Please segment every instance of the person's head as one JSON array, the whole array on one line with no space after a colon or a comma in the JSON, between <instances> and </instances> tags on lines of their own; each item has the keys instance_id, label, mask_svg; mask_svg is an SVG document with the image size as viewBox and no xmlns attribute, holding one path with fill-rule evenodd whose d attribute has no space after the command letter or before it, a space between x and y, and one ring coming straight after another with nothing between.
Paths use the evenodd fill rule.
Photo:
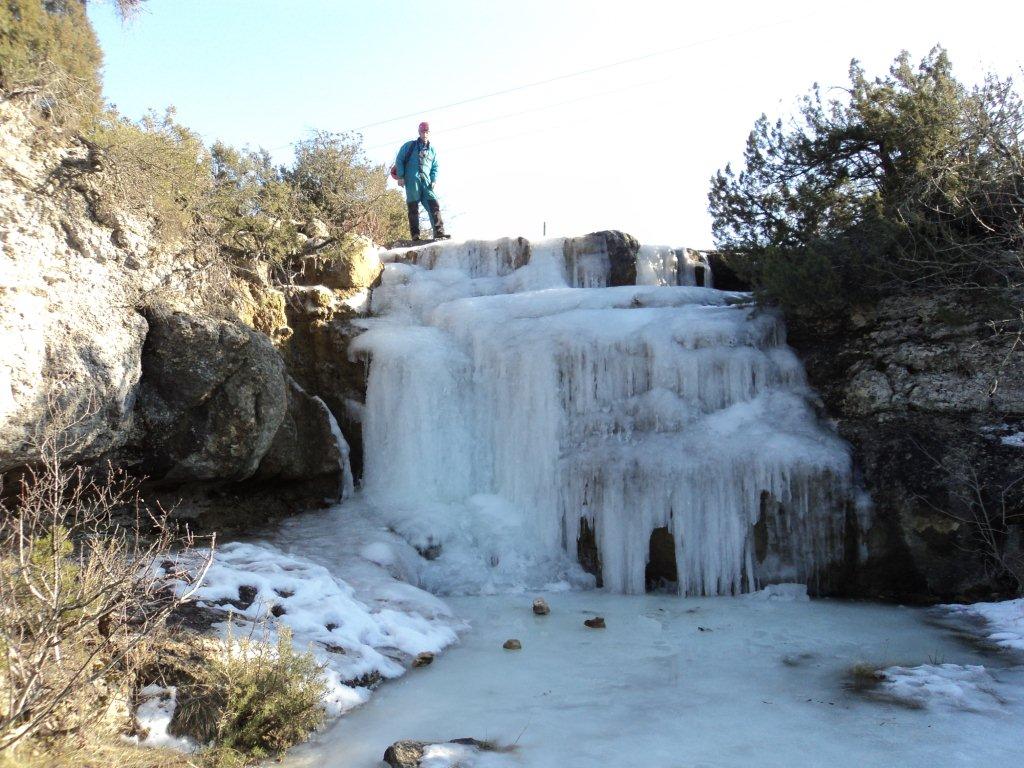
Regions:
<instances>
[{"instance_id":1,"label":"person's head","mask_svg":"<svg viewBox=\"0 0 1024 768\"><path fill-rule=\"evenodd\" d=\"M429 136L430 127L428 122L425 121L420 123L418 127L418 131L420 139L428 140Z\"/></svg>"}]
</instances>

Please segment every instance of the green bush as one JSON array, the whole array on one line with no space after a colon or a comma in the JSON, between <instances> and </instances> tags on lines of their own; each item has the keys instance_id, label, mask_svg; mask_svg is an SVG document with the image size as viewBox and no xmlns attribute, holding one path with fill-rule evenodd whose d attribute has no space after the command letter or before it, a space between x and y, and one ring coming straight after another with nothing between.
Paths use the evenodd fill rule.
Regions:
<instances>
[{"instance_id":1,"label":"green bush","mask_svg":"<svg viewBox=\"0 0 1024 768\"><path fill-rule=\"evenodd\" d=\"M209 760L218 765L243 764L280 753L304 739L325 720L322 700L327 688L322 672L311 653L296 652L289 632L282 627L277 643L273 644L247 639L236 645L229 641L226 649L198 671L192 683L182 687L172 729L211 746Z\"/></svg>"},{"instance_id":2,"label":"green bush","mask_svg":"<svg viewBox=\"0 0 1024 768\"><path fill-rule=\"evenodd\" d=\"M90 118L98 112L101 101L100 71L102 56L96 37L86 17L84 3L79 0L0 0L0 87L8 93L19 92L34 96L36 103L47 110L58 122L75 125L81 120Z\"/></svg>"},{"instance_id":3,"label":"green bush","mask_svg":"<svg viewBox=\"0 0 1024 768\"><path fill-rule=\"evenodd\" d=\"M212 189L211 160L199 136L176 121L173 108L161 114L151 112L138 122L127 120L111 110L105 111L90 130L84 132L82 136L97 149L102 158L102 172L96 180L104 206L145 218L153 217L162 240L171 240L196 235L198 222L207 214Z\"/></svg>"},{"instance_id":4,"label":"green bush","mask_svg":"<svg viewBox=\"0 0 1024 768\"><path fill-rule=\"evenodd\" d=\"M303 218L318 218L326 223L338 241L341 235L349 233L364 235L378 243L388 242L402 236L405 227L406 209L403 196L396 191L387 189L387 173L384 167L371 165L362 154L361 137L356 135L319 132L311 138L297 143L294 164L284 172L284 178L296 188Z\"/></svg>"},{"instance_id":5,"label":"green bush","mask_svg":"<svg viewBox=\"0 0 1024 768\"><path fill-rule=\"evenodd\" d=\"M281 178L281 172L266 151L239 151L218 141L211 149L214 186L212 213L213 225L220 248L232 257L259 259L277 267L300 250L297 196L293 187Z\"/></svg>"},{"instance_id":6,"label":"green bush","mask_svg":"<svg viewBox=\"0 0 1024 768\"><path fill-rule=\"evenodd\" d=\"M737 173L727 166L713 177L708 201L718 247L729 252L756 289L787 308L831 313L855 301L870 300L893 293L947 289L985 293L1019 287L1024 280L1020 257L1024 242L1024 108L1011 82L991 76L971 89L955 79L947 52L937 47L915 68L906 53L897 58L887 76L872 79L853 61L849 86L826 98L817 86L804 98L798 115L786 123L760 118L749 136L741 170Z\"/></svg>"},{"instance_id":7,"label":"green bush","mask_svg":"<svg viewBox=\"0 0 1024 768\"><path fill-rule=\"evenodd\" d=\"M286 272L302 256L315 256L321 259L346 258L352 235L364 235L379 243L398 239L405 225L405 207L402 195L386 187L387 174L383 167L371 165L363 156L359 137L321 133L298 144L295 160L288 166L275 166L267 151L237 150L218 142L212 147L213 202L210 208L210 222L222 251L234 258L259 258Z\"/></svg>"}]
</instances>

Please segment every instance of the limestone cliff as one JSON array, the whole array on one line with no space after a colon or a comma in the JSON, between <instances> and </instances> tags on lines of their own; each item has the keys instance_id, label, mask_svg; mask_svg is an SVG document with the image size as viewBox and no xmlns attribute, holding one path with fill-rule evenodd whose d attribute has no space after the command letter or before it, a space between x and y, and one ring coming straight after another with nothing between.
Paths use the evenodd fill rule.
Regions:
<instances>
[{"instance_id":1,"label":"limestone cliff","mask_svg":"<svg viewBox=\"0 0 1024 768\"><path fill-rule=\"evenodd\" d=\"M314 504L338 495L346 446L335 439L330 415L304 365L288 366L302 357L289 350L317 321L315 314L296 310L298 289L275 287L264 264L228 262L194 243L166 242L152 220L126 214L104 200L96 181L105 170L87 145L73 139L42 142L31 121L18 109L7 103L0 104L0 475L36 461L40 435L55 418L70 419L66 459L77 462L113 461L144 476L164 503L184 501L183 514L227 508L253 523L269 513ZM376 277L371 266L366 277L349 263L355 281ZM334 297L332 288L302 288Z\"/></svg>"},{"instance_id":2,"label":"limestone cliff","mask_svg":"<svg viewBox=\"0 0 1024 768\"><path fill-rule=\"evenodd\" d=\"M789 340L802 356L811 382L821 395L841 434L853 445L861 480L872 498L868 527L860 533L860 558L844 583L842 593L910 600L961 600L1011 592L1015 586L995 561L998 555L1008 564L1024 564L1024 516L1021 505L1021 482L1024 472L1024 353L1015 334L985 316L1005 316L1005 308L964 303L963 295L949 294L918 298L890 298L841 320L807 322L799 319L790 322ZM995 524L990 536L982 536L986 518Z\"/></svg>"}]
</instances>

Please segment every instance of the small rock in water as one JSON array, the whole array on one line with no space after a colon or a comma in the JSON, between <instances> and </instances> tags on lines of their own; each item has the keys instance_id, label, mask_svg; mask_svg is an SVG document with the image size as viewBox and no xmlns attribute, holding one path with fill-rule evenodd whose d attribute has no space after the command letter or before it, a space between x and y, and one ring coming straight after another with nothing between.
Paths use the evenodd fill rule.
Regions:
<instances>
[{"instance_id":1,"label":"small rock in water","mask_svg":"<svg viewBox=\"0 0 1024 768\"><path fill-rule=\"evenodd\" d=\"M606 627L603 617L597 616L584 621L585 626L596 629L602 629Z\"/></svg>"},{"instance_id":2,"label":"small rock in water","mask_svg":"<svg viewBox=\"0 0 1024 768\"><path fill-rule=\"evenodd\" d=\"M415 668L426 666L431 664L434 659L434 654L430 652L421 652L412 660L412 666Z\"/></svg>"},{"instance_id":3,"label":"small rock in water","mask_svg":"<svg viewBox=\"0 0 1024 768\"><path fill-rule=\"evenodd\" d=\"M550 612L550 607L543 598L538 598L533 601L533 612L537 615L548 615Z\"/></svg>"},{"instance_id":4,"label":"small rock in water","mask_svg":"<svg viewBox=\"0 0 1024 768\"><path fill-rule=\"evenodd\" d=\"M396 742L387 748L382 761L392 768L417 768L423 756L425 746L427 746L426 742L405 740Z\"/></svg>"},{"instance_id":5,"label":"small rock in water","mask_svg":"<svg viewBox=\"0 0 1024 768\"><path fill-rule=\"evenodd\" d=\"M517 639L509 639L503 644L503 648L507 650L520 650L522 646L521 642Z\"/></svg>"}]
</instances>

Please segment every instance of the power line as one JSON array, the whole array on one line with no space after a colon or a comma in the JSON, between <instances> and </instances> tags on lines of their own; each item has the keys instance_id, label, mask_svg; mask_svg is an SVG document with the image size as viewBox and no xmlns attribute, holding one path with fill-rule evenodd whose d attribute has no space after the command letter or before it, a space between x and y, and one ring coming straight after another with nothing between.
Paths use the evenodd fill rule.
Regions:
<instances>
[{"instance_id":1,"label":"power line","mask_svg":"<svg viewBox=\"0 0 1024 768\"><path fill-rule=\"evenodd\" d=\"M452 132L509 118L546 110L590 99L613 94L638 88L671 81L678 78L674 76L629 85L614 89L598 92L575 98L496 116L452 127L446 127L444 131L445 135ZM402 137L391 141L363 148L367 151L397 144L397 143L403 141Z\"/></svg>"},{"instance_id":2,"label":"power line","mask_svg":"<svg viewBox=\"0 0 1024 768\"><path fill-rule=\"evenodd\" d=\"M693 48L699 46L778 26L807 18L813 14L809 14L793 19L785 19L744 29L738 31L705 38L682 45L629 58L590 68L556 76L434 107L423 109L360 126L353 130L359 131L427 113L432 113L478 101L512 93L625 65Z\"/></svg>"}]
</instances>

